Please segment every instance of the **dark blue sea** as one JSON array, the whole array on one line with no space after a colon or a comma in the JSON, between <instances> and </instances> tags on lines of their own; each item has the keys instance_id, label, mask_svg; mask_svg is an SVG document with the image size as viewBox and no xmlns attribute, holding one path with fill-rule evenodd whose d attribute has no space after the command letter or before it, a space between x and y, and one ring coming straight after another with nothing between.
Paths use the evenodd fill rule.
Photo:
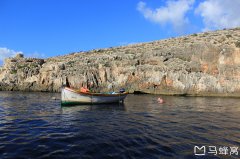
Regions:
<instances>
[{"instance_id":1,"label":"dark blue sea","mask_svg":"<svg viewBox=\"0 0 240 159\"><path fill-rule=\"evenodd\" d=\"M111 158L116 159L145 159L174 158L178 159L185 158L240 158L240 98L193 97L162 96L166 102L163 104L157 104L158 95L129 95L123 104L103 105L88 105L68 107L61 107L60 102L60 94L52 93L12 92L0 92L0 159L17 159L15 158L28 159L49 158L54 159L107 159Z\"/></svg>"}]
</instances>

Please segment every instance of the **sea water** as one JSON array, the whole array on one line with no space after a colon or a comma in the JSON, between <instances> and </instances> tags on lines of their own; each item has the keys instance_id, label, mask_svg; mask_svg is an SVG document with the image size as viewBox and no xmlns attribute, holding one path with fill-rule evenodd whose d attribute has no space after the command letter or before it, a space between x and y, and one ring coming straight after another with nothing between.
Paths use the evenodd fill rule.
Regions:
<instances>
[{"instance_id":1,"label":"sea water","mask_svg":"<svg viewBox=\"0 0 240 159\"><path fill-rule=\"evenodd\" d=\"M239 158L240 136L240 99L236 98L194 97L160 96L166 101L163 105L157 102L158 95L128 95L124 103L125 104L98 105L87 105L67 107L61 107L60 102L60 94L56 93L11 92L0 92L0 158L76 158L102 159L113 158L145 158L149 159L168 158Z\"/></svg>"}]
</instances>

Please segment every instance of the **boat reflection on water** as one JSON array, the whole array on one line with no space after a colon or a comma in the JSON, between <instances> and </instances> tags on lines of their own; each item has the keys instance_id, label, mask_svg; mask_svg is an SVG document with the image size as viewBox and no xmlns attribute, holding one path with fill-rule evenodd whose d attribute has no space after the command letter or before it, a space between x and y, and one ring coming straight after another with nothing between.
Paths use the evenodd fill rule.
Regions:
<instances>
[{"instance_id":1,"label":"boat reflection on water","mask_svg":"<svg viewBox=\"0 0 240 159\"><path fill-rule=\"evenodd\" d=\"M123 103L113 103L111 104L107 104L91 105L81 105L67 106L63 106L61 107L62 113L66 114L68 113L72 113L82 111L92 111L99 110L110 111L119 110L117 111L121 110L125 111L126 110L125 108L125 104Z\"/></svg>"}]
</instances>

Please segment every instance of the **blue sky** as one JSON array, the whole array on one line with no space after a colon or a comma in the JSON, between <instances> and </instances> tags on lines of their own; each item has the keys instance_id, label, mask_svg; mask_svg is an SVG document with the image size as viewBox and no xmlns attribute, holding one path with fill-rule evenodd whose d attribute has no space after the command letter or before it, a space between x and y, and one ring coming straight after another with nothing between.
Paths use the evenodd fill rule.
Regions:
<instances>
[{"instance_id":1,"label":"blue sky","mask_svg":"<svg viewBox=\"0 0 240 159\"><path fill-rule=\"evenodd\" d=\"M12 56L17 52L21 52L28 56L34 56L46 58L53 56L67 54L73 52L124 45L140 42L145 42L205 31L240 26L240 19L238 13L240 6L240 0L234 0L229 1L219 0L165 0L131 0L127 1L113 0L20 0L0 0L0 61L7 57Z\"/></svg>"}]
</instances>

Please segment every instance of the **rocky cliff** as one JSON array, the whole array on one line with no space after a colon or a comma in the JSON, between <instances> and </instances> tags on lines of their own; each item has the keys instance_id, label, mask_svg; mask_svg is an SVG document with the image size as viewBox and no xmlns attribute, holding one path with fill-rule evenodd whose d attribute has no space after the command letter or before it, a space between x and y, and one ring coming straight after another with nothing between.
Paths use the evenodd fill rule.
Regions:
<instances>
[{"instance_id":1,"label":"rocky cliff","mask_svg":"<svg viewBox=\"0 0 240 159\"><path fill-rule=\"evenodd\" d=\"M198 95L240 96L240 28L202 33L181 37L145 43L141 43L127 46L73 53L68 55L45 59L25 58L21 54L14 58L9 58L4 61L4 65L0 70L0 90L46 91L55 92L59 92L62 85L68 83L73 87L78 88L81 86L87 86L97 91L116 91L122 87L126 88L129 92L141 92L163 94Z\"/></svg>"}]
</instances>

